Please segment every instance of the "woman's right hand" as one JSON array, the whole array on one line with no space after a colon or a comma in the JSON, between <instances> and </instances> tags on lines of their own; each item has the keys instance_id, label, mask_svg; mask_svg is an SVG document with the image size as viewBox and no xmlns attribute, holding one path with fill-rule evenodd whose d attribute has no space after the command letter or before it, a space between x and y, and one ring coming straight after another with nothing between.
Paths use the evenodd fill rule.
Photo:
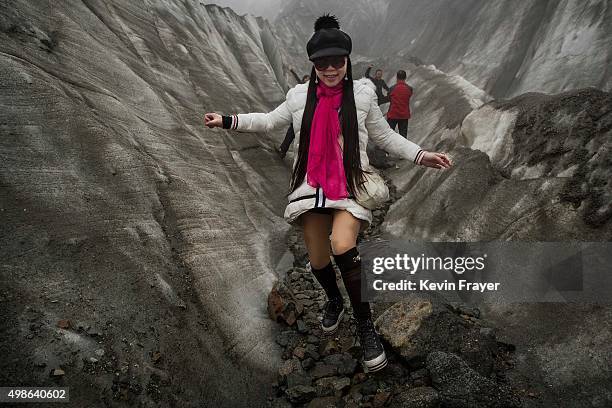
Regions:
<instances>
[{"instance_id":1,"label":"woman's right hand","mask_svg":"<svg viewBox=\"0 0 612 408\"><path fill-rule=\"evenodd\" d=\"M451 160L446 153L442 153L432 152L425 151L421 159L420 164L424 166L439 169L450 168L453 164Z\"/></svg>"},{"instance_id":2,"label":"woman's right hand","mask_svg":"<svg viewBox=\"0 0 612 408\"><path fill-rule=\"evenodd\" d=\"M222 127L222 116L216 113L206 113L205 116L205 125L210 128L218 127Z\"/></svg>"}]
</instances>

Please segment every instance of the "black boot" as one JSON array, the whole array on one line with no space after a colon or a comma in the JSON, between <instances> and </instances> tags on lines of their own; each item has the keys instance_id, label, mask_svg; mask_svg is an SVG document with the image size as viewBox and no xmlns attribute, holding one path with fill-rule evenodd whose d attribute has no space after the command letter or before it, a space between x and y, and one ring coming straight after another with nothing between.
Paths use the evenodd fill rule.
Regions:
<instances>
[{"instance_id":1,"label":"black boot","mask_svg":"<svg viewBox=\"0 0 612 408\"><path fill-rule=\"evenodd\" d=\"M367 371L373 372L381 369L386 366L387 362L386 354L378 336L374 328L369 302L361 302L361 260L357 248L353 247L345 253L333 256L337 265L341 272L342 278L351 302L353 309L354 316L357 321L357 329L363 354L363 364Z\"/></svg>"},{"instance_id":2,"label":"black boot","mask_svg":"<svg viewBox=\"0 0 612 408\"><path fill-rule=\"evenodd\" d=\"M336 273L331 262L322 269L316 269L311 266L311 270L313 274L326 293L328 300L325 305L323 315L321 319L321 327L323 331L328 334L334 333L337 329L344 314L343 298L342 297L336 282Z\"/></svg>"},{"instance_id":3,"label":"black boot","mask_svg":"<svg viewBox=\"0 0 612 408\"><path fill-rule=\"evenodd\" d=\"M387 360L384 348L376 331L373 323L371 319L359 320L358 318L357 323L357 330L359 337L363 355L363 364L367 371L374 372L384 368L387 364Z\"/></svg>"},{"instance_id":4,"label":"black boot","mask_svg":"<svg viewBox=\"0 0 612 408\"><path fill-rule=\"evenodd\" d=\"M324 311L321 322L321 327L323 331L328 334L334 333L337 329L344 315L344 311L343 298L338 296L337 298L333 298L327 301L324 307Z\"/></svg>"}]
</instances>

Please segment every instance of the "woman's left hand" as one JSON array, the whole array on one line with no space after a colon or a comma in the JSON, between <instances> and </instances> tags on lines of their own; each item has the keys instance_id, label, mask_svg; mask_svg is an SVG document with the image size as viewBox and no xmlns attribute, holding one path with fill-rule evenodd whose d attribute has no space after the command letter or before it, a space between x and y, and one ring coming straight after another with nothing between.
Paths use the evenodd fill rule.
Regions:
<instances>
[{"instance_id":1,"label":"woman's left hand","mask_svg":"<svg viewBox=\"0 0 612 408\"><path fill-rule=\"evenodd\" d=\"M424 166L438 169L449 168L452 166L452 162L445 153L429 152L426 151L423 155L420 164Z\"/></svg>"}]
</instances>

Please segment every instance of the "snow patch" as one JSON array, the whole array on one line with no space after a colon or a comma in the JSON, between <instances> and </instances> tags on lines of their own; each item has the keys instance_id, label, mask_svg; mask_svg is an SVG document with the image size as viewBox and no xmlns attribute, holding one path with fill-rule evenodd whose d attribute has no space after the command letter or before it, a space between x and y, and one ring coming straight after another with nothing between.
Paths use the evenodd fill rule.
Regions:
<instances>
[{"instance_id":1,"label":"snow patch","mask_svg":"<svg viewBox=\"0 0 612 408\"><path fill-rule=\"evenodd\" d=\"M562 171L557 174L557 177L573 177L575 173L579 166L578 164L575 164L570 167Z\"/></svg>"},{"instance_id":2,"label":"snow patch","mask_svg":"<svg viewBox=\"0 0 612 408\"><path fill-rule=\"evenodd\" d=\"M468 141L468 145L473 149L482 151L488 155L492 162L505 162L511 153L512 147L512 141L511 134L517 119L518 114L518 110L499 110L489 106L485 106L470 113L464 120L461 127L461 132Z\"/></svg>"},{"instance_id":3,"label":"snow patch","mask_svg":"<svg viewBox=\"0 0 612 408\"><path fill-rule=\"evenodd\" d=\"M540 163L535 166L520 166L512 170L511 175L512 178L522 179L522 180L539 178L544 176L545 168L544 164Z\"/></svg>"}]
</instances>

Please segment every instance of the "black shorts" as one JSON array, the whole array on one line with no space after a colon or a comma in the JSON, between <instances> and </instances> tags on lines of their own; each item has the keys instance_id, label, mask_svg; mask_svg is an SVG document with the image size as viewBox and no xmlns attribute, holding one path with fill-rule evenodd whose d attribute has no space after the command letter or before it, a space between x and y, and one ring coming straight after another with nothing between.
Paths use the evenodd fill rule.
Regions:
<instances>
[{"instance_id":1,"label":"black shorts","mask_svg":"<svg viewBox=\"0 0 612 408\"><path fill-rule=\"evenodd\" d=\"M308 210L309 212L313 212L323 214L327 214L332 215L334 210L333 208L313 208Z\"/></svg>"}]
</instances>

